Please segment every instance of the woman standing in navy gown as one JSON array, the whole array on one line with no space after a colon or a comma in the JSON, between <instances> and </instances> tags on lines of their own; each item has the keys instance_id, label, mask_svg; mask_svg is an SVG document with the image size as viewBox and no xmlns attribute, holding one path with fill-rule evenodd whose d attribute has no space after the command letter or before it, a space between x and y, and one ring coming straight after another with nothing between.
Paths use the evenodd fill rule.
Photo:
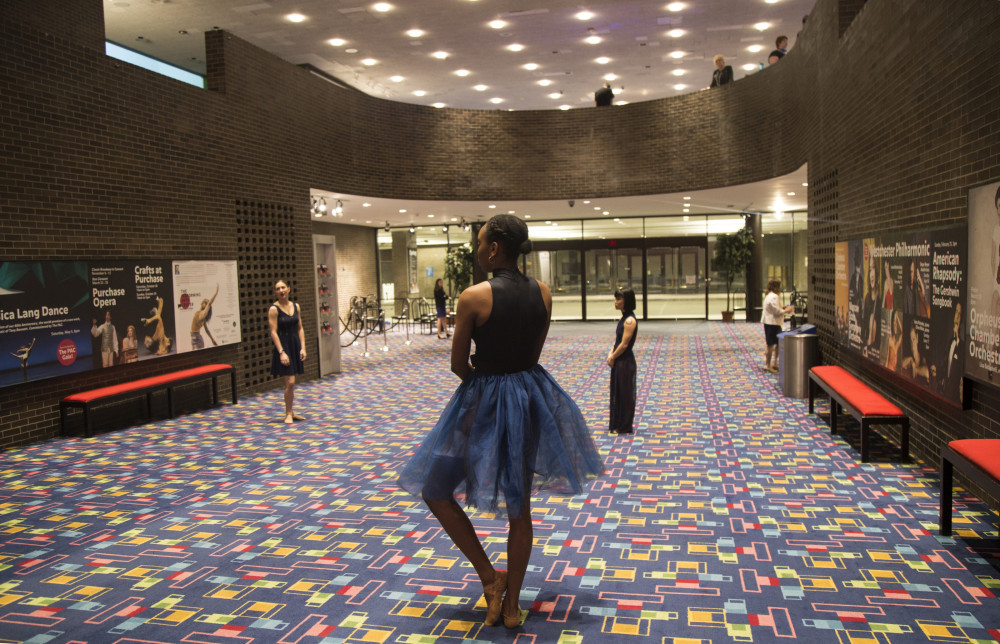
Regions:
<instances>
[{"instance_id":1,"label":"woman standing in navy gown","mask_svg":"<svg viewBox=\"0 0 1000 644\"><path fill-rule=\"evenodd\" d=\"M485 271L493 271L493 278L466 289L458 300L450 369L463 380L433 428L398 478L401 487L414 495L421 495L450 538L472 564L482 582L487 610L484 622L493 626L501 616L506 627L515 629L522 622L518 600L534 541L529 505L532 491L544 489L559 494L580 494L588 480L603 473L602 463L579 408L538 362L549 327L552 299L548 286L519 272L517 258L531 249L527 227L521 219L507 214L492 217L478 234L477 261ZM504 508L508 516L507 571L495 570L456 496L463 497L467 506L491 513ZM476 341L476 354L470 358L471 340Z\"/></svg>"},{"instance_id":2,"label":"woman standing in navy gown","mask_svg":"<svg viewBox=\"0 0 1000 644\"><path fill-rule=\"evenodd\" d=\"M615 306L622 314L617 326L615 343L606 360L611 369L610 388L610 414L609 423L610 433L629 434L633 433L633 425L636 401L636 378L637 368L633 348L637 335L637 323L634 313L636 302L634 291L628 287L614 291Z\"/></svg>"},{"instance_id":3,"label":"woman standing in navy gown","mask_svg":"<svg viewBox=\"0 0 1000 644\"><path fill-rule=\"evenodd\" d=\"M290 289L285 281L279 280L275 285L275 292L277 299L268 310L270 333L274 348L272 356L271 372L272 376L282 376L284 380L285 424L304 419L293 412L293 406L295 375L304 373L304 363L306 355L304 334L298 304L289 300Z\"/></svg>"}]
</instances>

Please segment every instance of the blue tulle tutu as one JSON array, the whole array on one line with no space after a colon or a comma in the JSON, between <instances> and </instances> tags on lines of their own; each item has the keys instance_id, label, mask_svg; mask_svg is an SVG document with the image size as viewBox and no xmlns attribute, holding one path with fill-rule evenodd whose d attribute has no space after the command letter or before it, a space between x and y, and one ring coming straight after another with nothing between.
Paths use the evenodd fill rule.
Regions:
<instances>
[{"instance_id":1,"label":"blue tulle tutu","mask_svg":"<svg viewBox=\"0 0 1000 644\"><path fill-rule=\"evenodd\" d=\"M473 371L457 389L437 423L419 447L399 477L399 485L406 491L433 500L462 498L467 506L491 513L504 509L513 517L519 516L527 496L535 489L558 494L574 495L582 492L587 481L603 473L602 463L580 409L542 366L536 365L530 369L510 374L491 374Z\"/></svg>"}]
</instances>

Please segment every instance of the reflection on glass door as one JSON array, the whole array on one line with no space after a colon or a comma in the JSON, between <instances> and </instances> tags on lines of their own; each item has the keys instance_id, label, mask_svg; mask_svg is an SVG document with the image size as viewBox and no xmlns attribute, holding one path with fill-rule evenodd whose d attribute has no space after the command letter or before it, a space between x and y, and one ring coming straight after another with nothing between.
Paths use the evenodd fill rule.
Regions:
<instances>
[{"instance_id":1,"label":"reflection on glass door","mask_svg":"<svg viewBox=\"0 0 1000 644\"><path fill-rule=\"evenodd\" d=\"M649 318L688 319L704 319L706 315L706 251L703 247L687 246L655 247L647 249L647 295Z\"/></svg>"},{"instance_id":2,"label":"reflection on glass door","mask_svg":"<svg viewBox=\"0 0 1000 644\"><path fill-rule=\"evenodd\" d=\"M552 299L552 320L578 320L582 318L581 276L581 268L580 264L581 254L580 250L554 250L550 251L534 251L525 258L525 274L547 284L550 288Z\"/></svg>"},{"instance_id":3,"label":"reflection on glass door","mask_svg":"<svg viewBox=\"0 0 1000 644\"><path fill-rule=\"evenodd\" d=\"M634 315L641 320L643 316L642 272L642 250L630 248L589 249L586 253L587 307L587 319L618 319L621 315L614 307L614 291L622 287L630 287L635 291L637 307Z\"/></svg>"}]
</instances>

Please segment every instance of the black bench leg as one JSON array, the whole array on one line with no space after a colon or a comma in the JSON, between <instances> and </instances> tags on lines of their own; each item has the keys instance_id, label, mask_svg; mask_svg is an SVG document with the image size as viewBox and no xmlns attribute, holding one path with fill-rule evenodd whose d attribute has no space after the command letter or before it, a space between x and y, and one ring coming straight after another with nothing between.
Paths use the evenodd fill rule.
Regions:
<instances>
[{"instance_id":1,"label":"black bench leg","mask_svg":"<svg viewBox=\"0 0 1000 644\"><path fill-rule=\"evenodd\" d=\"M213 376L212 381L212 392L213 396L212 401L213 406L218 404L219 400L218 391L218 380L217 376Z\"/></svg>"},{"instance_id":2,"label":"black bench leg","mask_svg":"<svg viewBox=\"0 0 1000 644\"><path fill-rule=\"evenodd\" d=\"M89 405L84 405L82 408L83 414L85 434L84 434L87 439L93 436L91 416L90 417Z\"/></svg>"},{"instance_id":3,"label":"black bench leg","mask_svg":"<svg viewBox=\"0 0 1000 644\"><path fill-rule=\"evenodd\" d=\"M64 437L67 433L67 429L66 425L68 413L67 408L65 404L61 404L60 407L61 433Z\"/></svg>"},{"instance_id":4,"label":"black bench leg","mask_svg":"<svg viewBox=\"0 0 1000 644\"><path fill-rule=\"evenodd\" d=\"M167 397L169 418L175 418L174 406L173 391L173 387L167 387Z\"/></svg>"},{"instance_id":5,"label":"black bench leg","mask_svg":"<svg viewBox=\"0 0 1000 644\"><path fill-rule=\"evenodd\" d=\"M147 421L151 421L153 417L152 413L153 405L152 400L153 392L149 390L146 394L146 401Z\"/></svg>"},{"instance_id":6,"label":"black bench leg","mask_svg":"<svg viewBox=\"0 0 1000 644\"><path fill-rule=\"evenodd\" d=\"M814 403L815 387L815 383L810 377L808 386L809 392L809 404L808 411L810 415L814 413Z\"/></svg>"},{"instance_id":7,"label":"black bench leg","mask_svg":"<svg viewBox=\"0 0 1000 644\"><path fill-rule=\"evenodd\" d=\"M952 533L952 489L953 465L946 457L942 456L941 461L940 505L939 516L939 533L944 536L950 536Z\"/></svg>"},{"instance_id":8,"label":"black bench leg","mask_svg":"<svg viewBox=\"0 0 1000 644\"><path fill-rule=\"evenodd\" d=\"M835 399L831 395L830 400L830 425L831 435L836 434L837 432L837 417L839 414L839 406Z\"/></svg>"},{"instance_id":9,"label":"black bench leg","mask_svg":"<svg viewBox=\"0 0 1000 644\"><path fill-rule=\"evenodd\" d=\"M869 459L869 424L867 420L863 419L861 421L861 463L867 463Z\"/></svg>"},{"instance_id":10,"label":"black bench leg","mask_svg":"<svg viewBox=\"0 0 1000 644\"><path fill-rule=\"evenodd\" d=\"M231 391L232 401L234 405L238 402L237 398L236 379L235 369L230 372L231 380Z\"/></svg>"},{"instance_id":11,"label":"black bench leg","mask_svg":"<svg viewBox=\"0 0 1000 644\"><path fill-rule=\"evenodd\" d=\"M903 462L910 462L909 449L909 418L903 418L901 425L901 449Z\"/></svg>"}]
</instances>

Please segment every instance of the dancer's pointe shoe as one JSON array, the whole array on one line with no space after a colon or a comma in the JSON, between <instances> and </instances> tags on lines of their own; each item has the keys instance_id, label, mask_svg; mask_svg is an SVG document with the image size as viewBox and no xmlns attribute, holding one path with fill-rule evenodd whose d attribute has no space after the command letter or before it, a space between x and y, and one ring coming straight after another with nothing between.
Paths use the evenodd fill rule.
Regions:
<instances>
[{"instance_id":1,"label":"dancer's pointe shoe","mask_svg":"<svg viewBox=\"0 0 1000 644\"><path fill-rule=\"evenodd\" d=\"M484 598L487 604L487 613L483 623L488 626L492 626L496 624L501 614L503 597L507 584L507 571L496 571L493 581L489 585L484 587Z\"/></svg>"},{"instance_id":2,"label":"dancer's pointe shoe","mask_svg":"<svg viewBox=\"0 0 1000 644\"><path fill-rule=\"evenodd\" d=\"M516 615L511 615L503 614L503 618L504 626L509 629L518 628L522 622L521 618L522 614L520 609L518 605Z\"/></svg>"}]
</instances>

